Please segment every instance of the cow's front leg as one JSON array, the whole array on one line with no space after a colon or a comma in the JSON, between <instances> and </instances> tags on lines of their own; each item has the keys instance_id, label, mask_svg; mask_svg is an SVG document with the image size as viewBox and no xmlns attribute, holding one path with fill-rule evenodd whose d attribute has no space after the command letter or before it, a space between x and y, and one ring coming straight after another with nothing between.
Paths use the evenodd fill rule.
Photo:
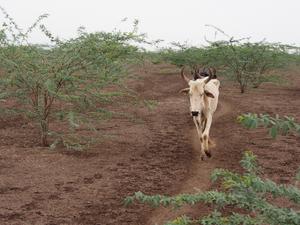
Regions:
<instances>
[{"instance_id":1,"label":"cow's front leg","mask_svg":"<svg viewBox=\"0 0 300 225\"><path fill-rule=\"evenodd\" d=\"M211 153L209 149L209 135L210 129L212 122L212 115L210 114L207 115L207 120L205 129L204 129L202 137L203 137L203 145L205 154L209 157L211 157Z\"/></svg>"},{"instance_id":2,"label":"cow's front leg","mask_svg":"<svg viewBox=\"0 0 300 225\"><path fill-rule=\"evenodd\" d=\"M201 160L204 160L205 155L204 146L202 131L201 123L201 119L198 115L198 117L193 117L193 120L195 124L197 130L198 138L200 142L200 154Z\"/></svg>"}]
</instances>

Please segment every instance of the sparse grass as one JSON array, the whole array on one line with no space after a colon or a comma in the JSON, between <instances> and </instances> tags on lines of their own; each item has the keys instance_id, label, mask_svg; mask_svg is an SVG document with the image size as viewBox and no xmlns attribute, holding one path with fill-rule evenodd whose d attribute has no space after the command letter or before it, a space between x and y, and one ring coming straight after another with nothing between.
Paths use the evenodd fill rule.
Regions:
<instances>
[{"instance_id":1,"label":"sparse grass","mask_svg":"<svg viewBox=\"0 0 300 225\"><path fill-rule=\"evenodd\" d=\"M158 106L159 102L156 100L144 100L144 104L149 110L153 110Z\"/></svg>"}]
</instances>

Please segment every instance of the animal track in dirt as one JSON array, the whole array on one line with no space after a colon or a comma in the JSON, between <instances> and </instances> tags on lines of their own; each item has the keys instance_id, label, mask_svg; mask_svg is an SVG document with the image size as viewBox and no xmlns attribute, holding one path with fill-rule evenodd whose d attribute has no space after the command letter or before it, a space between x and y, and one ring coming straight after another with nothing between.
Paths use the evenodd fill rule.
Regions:
<instances>
[{"instance_id":1,"label":"animal track in dirt","mask_svg":"<svg viewBox=\"0 0 300 225\"><path fill-rule=\"evenodd\" d=\"M83 179L84 183L87 184L93 184L94 182L94 178L92 177L87 177Z\"/></svg>"},{"instance_id":2,"label":"animal track in dirt","mask_svg":"<svg viewBox=\"0 0 300 225\"><path fill-rule=\"evenodd\" d=\"M20 207L24 210L32 210L36 208L37 206L36 202L32 201L32 202L26 204Z\"/></svg>"},{"instance_id":3,"label":"animal track in dirt","mask_svg":"<svg viewBox=\"0 0 300 225\"><path fill-rule=\"evenodd\" d=\"M5 187L0 187L0 194L7 194L13 192L23 192L29 189L29 187L13 187L3 186Z\"/></svg>"},{"instance_id":4,"label":"animal track in dirt","mask_svg":"<svg viewBox=\"0 0 300 225\"><path fill-rule=\"evenodd\" d=\"M20 213L12 212L13 213L1 214L0 215L0 219L6 220L9 221L9 220L22 219L23 215L24 214Z\"/></svg>"},{"instance_id":5,"label":"animal track in dirt","mask_svg":"<svg viewBox=\"0 0 300 225\"><path fill-rule=\"evenodd\" d=\"M52 193L54 194L50 194L48 198L50 200L61 200L62 198L61 196L60 198L60 193Z\"/></svg>"}]
</instances>

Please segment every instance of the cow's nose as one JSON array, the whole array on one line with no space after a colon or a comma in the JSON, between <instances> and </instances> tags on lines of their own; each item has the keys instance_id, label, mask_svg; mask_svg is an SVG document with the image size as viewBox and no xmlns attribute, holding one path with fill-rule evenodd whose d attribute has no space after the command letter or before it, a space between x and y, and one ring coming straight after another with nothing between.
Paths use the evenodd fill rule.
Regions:
<instances>
[{"instance_id":1,"label":"cow's nose","mask_svg":"<svg viewBox=\"0 0 300 225\"><path fill-rule=\"evenodd\" d=\"M194 116L195 117L199 115L199 112L197 111L193 111L191 112L192 116Z\"/></svg>"}]
</instances>

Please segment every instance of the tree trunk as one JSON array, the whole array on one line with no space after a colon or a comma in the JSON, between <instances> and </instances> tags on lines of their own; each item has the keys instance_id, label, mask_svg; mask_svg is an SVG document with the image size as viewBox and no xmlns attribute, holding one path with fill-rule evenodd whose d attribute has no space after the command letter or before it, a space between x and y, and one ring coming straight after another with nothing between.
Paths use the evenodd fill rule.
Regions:
<instances>
[{"instance_id":1,"label":"tree trunk","mask_svg":"<svg viewBox=\"0 0 300 225\"><path fill-rule=\"evenodd\" d=\"M241 93L244 93L246 88L246 84L244 84L242 80L238 80L239 86L240 84L240 89Z\"/></svg>"},{"instance_id":2,"label":"tree trunk","mask_svg":"<svg viewBox=\"0 0 300 225\"><path fill-rule=\"evenodd\" d=\"M241 94L242 93L246 92L245 91L245 85L241 84L240 87Z\"/></svg>"},{"instance_id":3,"label":"tree trunk","mask_svg":"<svg viewBox=\"0 0 300 225\"><path fill-rule=\"evenodd\" d=\"M41 144L44 148L45 147L49 146L48 141L48 136L49 126L49 122L46 118L46 120L42 120L40 123L41 127Z\"/></svg>"},{"instance_id":4,"label":"tree trunk","mask_svg":"<svg viewBox=\"0 0 300 225\"><path fill-rule=\"evenodd\" d=\"M237 71L235 72L236 80L239 84L241 93L244 93L245 91L245 84L243 83L242 76L240 72Z\"/></svg>"}]
</instances>

